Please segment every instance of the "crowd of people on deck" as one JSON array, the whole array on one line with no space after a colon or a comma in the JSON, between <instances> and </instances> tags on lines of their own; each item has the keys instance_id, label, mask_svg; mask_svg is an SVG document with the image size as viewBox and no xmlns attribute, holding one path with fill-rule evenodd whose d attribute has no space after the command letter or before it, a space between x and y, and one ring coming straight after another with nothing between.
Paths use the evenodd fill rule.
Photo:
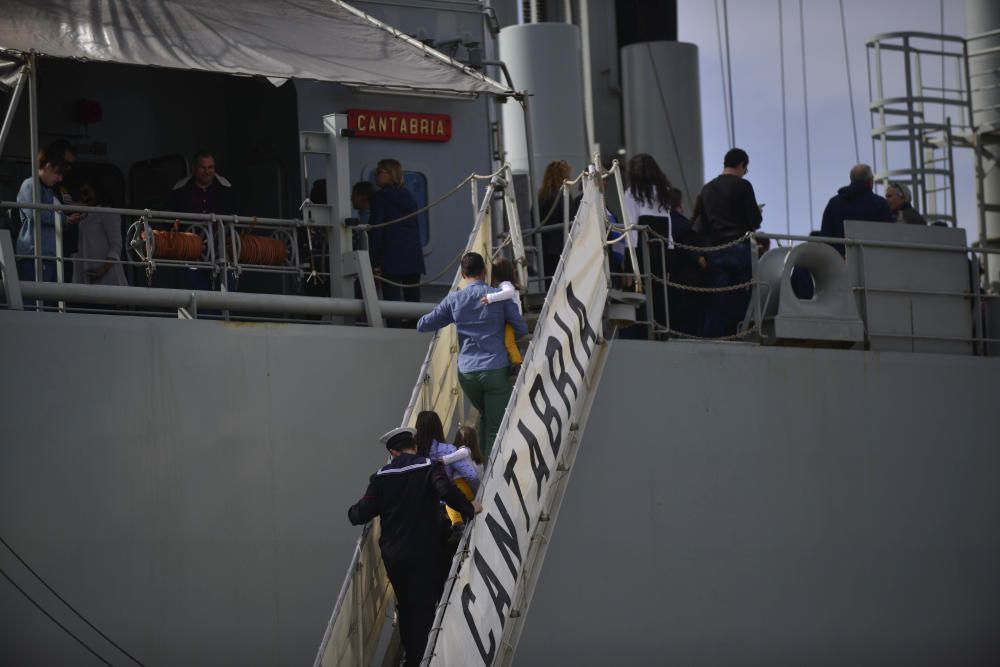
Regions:
<instances>
[{"instance_id":1,"label":"crowd of people on deck","mask_svg":"<svg viewBox=\"0 0 1000 667\"><path fill-rule=\"evenodd\" d=\"M682 195L650 154L637 154L627 162L624 219L647 230L643 244L638 231L610 232L609 262L617 286L631 287L637 261L639 272L647 275L647 301L638 314L639 325L620 331L622 337L647 337L647 322L660 334L715 338L736 336L751 297L751 246L745 235L760 228L763 210L747 177L750 159L746 152L736 147L725 154L721 174L706 184L687 210ZM416 199L405 187L403 166L398 160L388 158L378 161L372 180L355 183L350 199L363 232L354 232L355 246L366 245L383 300L419 302L425 266ZM63 231L64 281L86 284L128 285L122 261L123 242L119 216L96 212L64 214ZM843 238L843 220L863 220L927 225L913 205L911 192L904 183L888 182L884 198L874 192L874 175L869 165L859 164L850 169L849 184L832 196L823 213L820 231L822 237ZM568 212L563 203L563 183L571 177L574 168L562 159L547 164L534 203L543 222L540 235L540 269L548 280L554 274L565 244L565 229L576 216L580 195L570 197ZM179 213L232 214L239 211L232 184L216 171L215 154L201 150L192 157L189 176L176 183L166 198L168 210ZM95 179L77 178L67 188L77 154L67 140L56 140L37 153L39 202L99 206L110 203ZM35 280L35 243L31 209L23 208L5 215L2 222L15 234L20 279ZM42 281L57 280L55 212L40 211ZM314 270L325 270L325 238L315 229L301 230L300 255ZM200 290L212 289L218 279L210 269L181 270L181 278L167 285ZM321 280L304 280L301 293L326 297L330 288ZM16 198L19 204L32 202L32 178L24 180ZM309 198L315 203L326 203L325 180L315 182ZM388 325L413 328L414 321L389 320ZM236 289L232 275L226 276L228 290ZM508 280L507 295L519 295ZM609 222L622 223L608 210Z\"/></svg>"},{"instance_id":2,"label":"crowd of people on deck","mask_svg":"<svg viewBox=\"0 0 1000 667\"><path fill-rule=\"evenodd\" d=\"M633 255L640 274L648 274L647 305L639 309L637 325L619 332L622 337L648 337L645 321L653 324L657 332L690 337L722 338L736 336L751 299L752 262L748 233L760 229L764 212L747 177L750 157L743 149L733 148L724 155L721 174L704 185L686 215L681 194L650 154L636 154L628 162L623 206L626 220L646 230L647 242L641 243L639 231L612 232L608 239L618 241L611 248L609 264L619 286L632 286ZM911 192L905 184L890 181L884 198L874 192L874 175L869 165L859 164L850 169L849 183L830 199L823 213L821 229L812 236L844 238L844 219L926 225L926 221L913 206ZM543 218L545 234L555 242L542 245L546 276L554 272L559 257L544 248L563 245L564 208L560 204L559 186L572 170L566 162L556 161L547 165L536 203ZM767 239L757 240L757 251L762 254L770 247ZM801 285L795 292L808 298L812 285ZM575 196L570 205L570 218L574 217L580 198ZM607 210L608 220L618 227L622 222ZM843 245L834 246L843 255Z\"/></svg>"}]
</instances>

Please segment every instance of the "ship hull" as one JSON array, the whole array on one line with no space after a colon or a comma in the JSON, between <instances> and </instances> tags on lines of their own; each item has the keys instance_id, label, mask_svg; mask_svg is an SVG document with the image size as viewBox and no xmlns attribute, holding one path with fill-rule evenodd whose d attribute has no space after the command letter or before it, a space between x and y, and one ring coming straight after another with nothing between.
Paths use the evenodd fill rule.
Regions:
<instances>
[{"instance_id":1,"label":"ship hull","mask_svg":"<svg viewBox=\"0 0 1000 667\"><path fill-rule=\"evenodd\" d=\"M753 345L616 341L611 352L518 652L517 664L995 664L1000 658L1000 409L1000 361L966 356L761 347ZM241 324L144 318L0 312L0 390L4 438L0 453L0 535L89 620L148 665L303 664L312 660L358 534L346 521L346 507L363 491L368 475L385 457L374 438L399 421L429 338L409 331L286 324ZM0 589L0 656L6 664L87 664L91 657L4 582ZM1 566L54 615L115 663L122 656L72 616L4 551Z\"/></svg>"}]
</instances>

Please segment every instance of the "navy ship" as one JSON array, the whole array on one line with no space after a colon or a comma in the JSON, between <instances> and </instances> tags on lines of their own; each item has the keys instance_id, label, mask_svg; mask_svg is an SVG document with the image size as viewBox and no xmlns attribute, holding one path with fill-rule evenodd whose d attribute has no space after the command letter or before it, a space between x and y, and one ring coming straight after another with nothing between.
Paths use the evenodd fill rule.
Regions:
<instances>
[{"instance_id":1,"label":"navy ship","mask_svg":"<svg viewBox=\"0 0 1000 667\"><path fill-rule=\"evenodd\" d=\"M372 665L398 661L391 601L368 533L360 540L345 514L385 455L376 437L429 405L452 427L477 418L445 374L455 355L446 338L383 325L421 315L457 284L454 260L469 247L509 255L523 270L526 307L535 329L494 461L510 461L520 420L542 441L549 477L517 474L539 496L504 542L493 540L484 515L467 531L425 659L427 664L996 664L1000 656L1000 437L1000 305L996 82L1000 13L992 3L968 0L966 34L882 33L868 40L875 178L905 183L934 227L846 222L843 262L822 238L762 231L772 248L754 255L751 305L734 340L692 340L646 314L659 274L643 270L627 284L607 266L604 231L631 228L648 251L661 240L621 210L621 164L645 150L693 194L705 183L697 47L680 41L675 3L431 1L163 2L8 0L0 26L0 81L7 90L0 141L0 191L7 229L0 229L0 572L0 663L15 665ZM365 223L351 204L351 184L372 180L378 160L398 158L416 202L426 269L419 303L381 301L362 239ZM125 287L75 281L70 215L117 216ZM582 213L559 218L568 243L555 276L545 276L540 238L553 227L533 202L546 163L568 161ZM97 202L16 202L39 148L66 138L76 156L66 190L87 181L102 195ZM554 378L538 341L552 338L564 359L581 361L558 438L531 424L528 388ZM239 200L235 213L182 214L169 208L170 193L192 176L190 156L208 150ZM38 226L50 211L60 237L53 257L17 253L20 211ZM501 584L463 604L463 591L487 590L470 554L478 548ZM59 270L51 283L21 279L16 264L51 262ZM956 183L974 182L976 220L960 220ZM790 283L796 268L812 278L815 299L799 299ZM168 249L165 233L196 234L192 253ZM949 74L941 86L923 75L941 61ZM973 155L974 173L957 172L954 154ZM504 469L494 466L484 489L500 490ZM640 339L622 339L615 331L630 324Z\"/></svg>"}]
</instances>

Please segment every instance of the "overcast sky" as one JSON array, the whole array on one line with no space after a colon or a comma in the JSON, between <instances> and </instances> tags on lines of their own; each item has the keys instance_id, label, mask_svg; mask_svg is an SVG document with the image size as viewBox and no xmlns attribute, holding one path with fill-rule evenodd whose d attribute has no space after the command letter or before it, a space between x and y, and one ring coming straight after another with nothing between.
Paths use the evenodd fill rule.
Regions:
<instances>
[{"instance_id":1,"label":"overcast sky","mask_svg":"<svg viewBox=\"0 0 1000 667\"><path fill-rule=\"evenodd\" d=\"M848 169L856 162L839 6L835 0L805 0L804 19L812 178L812 208L810 213L806 154L799 0L783 0L785 75L788 143L789 213L786 217L778 15L778 0L728 0L736 145L747 150L751 158L749 180L753 183L759 202L765 202L764 230L776 232L808 233L811 228L818 228L826 201L848 181ZM964 0L911 0L844 0L847 41L861 162L873 163L865 40L875 34L904 30L940 32L944 6L944 33L965 36ZM728 148L716 15L713 0L678 0L679 40L699 45L706 178L714 177L721 169L722 157ZM975 238L976 221L971 150L956 150L955 165L960 223ZM903 74L899 71L885 73L896 81Z\"/></svg>"}]
</instances>

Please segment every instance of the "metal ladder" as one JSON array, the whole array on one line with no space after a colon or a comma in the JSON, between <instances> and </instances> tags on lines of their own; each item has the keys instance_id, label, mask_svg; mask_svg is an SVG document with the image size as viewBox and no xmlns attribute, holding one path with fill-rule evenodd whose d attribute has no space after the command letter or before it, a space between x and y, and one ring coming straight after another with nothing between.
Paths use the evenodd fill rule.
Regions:
<instances>
[{"instance_id":1,"label":"metal ladder","mask_svg":"<svg viewBox=\"0 0 1000 667\"><path fill-rule=\"evenodd\" d=\"M945 221L951 226L957 225L954 165L954 148L970 149L974 151L979 245L995 244L999 240L987 232L987 219L1000 214L1000 201L993 201L990 188L983 186L988 179L995 179L1000 145L1000 122L996 121L996 107L984 107L977 95L1000 87L1000 75L989 59L996 57L998 47L992 45L1000 36L1000 30L968 37L909 31L877 35L867 41L872 148L876 180L884 185L894 181L909 185L913 196L913 204L932 222Z\"/></svg>"}]
</instances>

